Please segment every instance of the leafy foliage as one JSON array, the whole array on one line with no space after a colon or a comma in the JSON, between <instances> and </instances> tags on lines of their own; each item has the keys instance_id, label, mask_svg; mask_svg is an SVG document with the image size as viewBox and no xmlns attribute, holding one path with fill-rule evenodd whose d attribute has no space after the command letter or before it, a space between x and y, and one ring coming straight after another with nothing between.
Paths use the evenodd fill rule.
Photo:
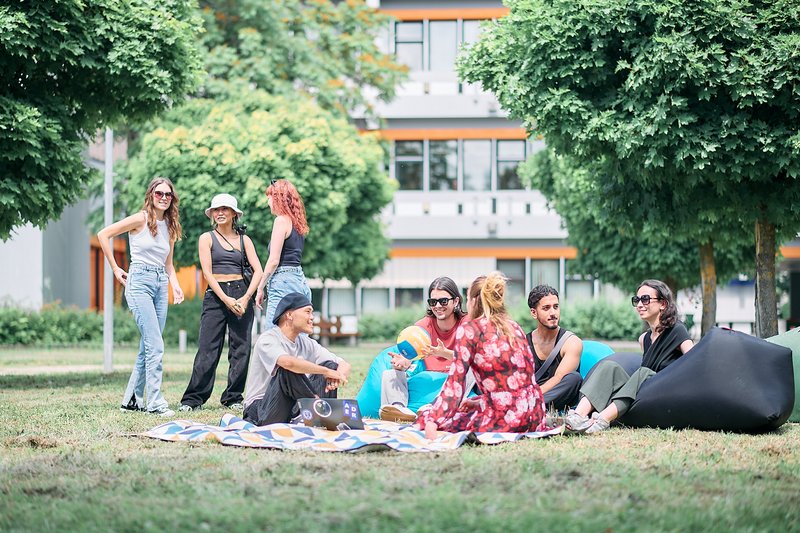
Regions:
<instances>
[{"instance_id":1,"label":"leafy foliage","mask_svg":"<svg viewBox=\"0 0 800 533\"><path fill-rule=\"evenodd\" d=\"M643 330L644 323L636 314L630 304L625 302L613 303L602 300L594 300L575 304L564 305L562 309L560 326L577 333L582 339L617 340L636 340ZM512 316L520 325L526 333L537 327L537 323L530 314L530 310L524 303L510 311Z\"/></svg>"},{"instance_id":2,"label":"leafy foliage","mask_svg":"<svg viewBox=\"0 0 800 533\"><path fill-rule=\"evenodd\" d=\"M169 0L158 4L141 0L132 0L123 4L109 0L65 0L57 2L9 3L0 7L0 81L3 87L0 103L0 239L7 239L14 227L28 223L42 227L76 199L92 173L83 163L81 152L89 136L100 127L126 121L141 122L178 100L195 87L200 64L194 36L200 25L188 0Z\"/></svg>"},{"instance_id":3,"label":"leafy foliage","mask_svg":"<svg viewBox=\"0 0 800 533\"><path fill-rule=\"evenodd\" d=\"M260 90L242 92L227 100L196 99L165 115L160 127L143 137L141 154L131 160L126 174L128 179L121 194L124 204L138 207L147 183L155 175L166 175L175 182L181 201L181 215L186 241L176 246L175 262L185 265L197 263L196 239L211 226L204 212L214 194L225 192L234 194L245 213L243 220L263 262L268 255L268 244L273 221L264 192L271 178L289 178L304 199L310 229L304 253L304 272L311 277L358 280L371 277L379 272L388 253L388 243L377 215L391 199L393 185L382 170L383 152L376 137L361 134L344 119L320 107L307 97L271 96Z\"/></svg>"},{"instance_id":4,"label":"leafy foliage","mask_svg":"<svg viewBox=\"0 0 800 533\"><path fill-rule=\"evenodd\" d=\"M371 314L365 314L359 319L358 328L361 339L369 341L385 341L390 344L395 342L398 334L405 328L412 325L425 316L425 307L416 306L415 307L399 308L393 311Z\"/></svg>"},{"instance_id":5,"label":"leafy foliage","mask_svg":"<svg viewBox=\"0 0 800 533\"><path fill-rule=\"evenodd\" d=\"M715 238L724 239L727 229L756 228L757 331L763 335L777 331L773 243L777 234L794 234L800 227L800 132L796 126L800 117L800 4L792 0L760 2L645 0L599 2L559 0L510 0L511 15L485 28L481 38L458 64L464 81L481 82L515 118L520 118L539 133L557 153L573 157L580 165L594 167L593 179L610 185L621 206L637 209L643 220L655 225L660 222L671 237L693 241L707 250ZM649 202L632 201L625 186L633 184L633 196L640 200L649 193ZM666 209L651 209L656 197Z\"/></svg>"},{"instance_id":6,"label":"leafy foliage","mask_svg":"<svg viewBox=\"0 0 800 533\"><path fill-rule=\"evenodd\" d=\"M394 95L395 85L405 77L407 67L396 64L389 55L382 53L374 39L386 26L389 19L359 0L349 0L340 2L287 0L268 2L261 0L213 0L200 2L206 31L201 42L207 51L206 64L209 76L203 89L205 95L214 97L246 87L260 88L271 94L288 96L301 92L312 95L319 105L330 110L336 109L345 113L362 105L368 113L371 108L370 96L389 101Z\"/></svg>"},{"instance_id":7,"label":"leafy foliage","mask_svg":"<svg viewBox=\"0 0 800 533\"><path fill-rule=\"evenodd\" d=\"M579 272L599 277L622 288L633 290L643 279L654 278L663 280L675 291L700 284L700 269L698 247L694 241L670 232L675 225L683 223L681 219L667 219L652 223L642 219L639 209L648 208L663 212L670 210L665 198L646 191L639 195L635 194L636 184L627 184L624 191L614 190L619 187L613 181L593 179L589 170L577 166L565 157L558 157L551 151L540 151L519 168L522 178L541 191L560 215L568 233L568 242L579 249L575 267ZM754 247L745 229L740 227L729 227L725 234L727 238L718 240L715 251L718 280L723 283L741 273L751 273L753 268ZM623 197L627 204L619 205Z\"/></svg>"}]
</instances>

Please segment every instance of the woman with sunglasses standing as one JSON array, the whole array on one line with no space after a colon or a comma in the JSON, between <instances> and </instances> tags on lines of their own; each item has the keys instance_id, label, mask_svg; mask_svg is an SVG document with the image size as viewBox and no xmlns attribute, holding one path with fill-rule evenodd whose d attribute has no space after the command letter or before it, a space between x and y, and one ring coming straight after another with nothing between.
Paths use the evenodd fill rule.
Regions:
<instances>
[{"instance_id":1,"label":"woman with sunglasses standing","mask_svg":"<svg viewBox=\"0 0 800 533\"><path fill-rule=\"evenodd\" d=\"M261 268L258 256L251 240L238 225L239 218L243 215L234 196L222 193L213 197L205 213L212 223L212 230L201 235L198 242L198 252L202 271L208 285L203 300L197 351L190 380L181 400L180 411L186 412L200 409L210 397L214 388L215 377L227 331L229 348L228 356L229 366L227 386L221 395L220 404L230 409L241 411L251 349L251 332L254 316L252 297L261 277ZM245 262L253 267L252 277L248 282L245 278Z\"/></svg>"},{"instance_id":2,"label":"woman with sunglasses standing","mask_svg":"<svg viewBox=\"0 0 800 533\"><path fill-rule=\"evenodd\" d=\"M677 309L673 293L666 284L657 280L644 280L638 288L636 295L630 301L649 328L638 339L643 353L642 366L630 376L622 366L613 361L601 360L586 379L580 391L582 396L576 409L568 411L565 421L567 428L575 432L595 433L607 429L614 420L626 413L635 399L642 383L665 368L693 347L693 343L685 326L677 320ZM593 411L597 413L589 418Z\"/></svg>"},{"instance_id":3,"label":"woman with sunglasses standing","mask_svg":"<svg viewBox=\"0 0 800 533\"><path fill-rule=\"evenodd\" d=\"M173 263L174 243L181 238L182 230L178 212L179 200L171 181L161 176L151 180L146 192L142 209L137 213L104 228L97 234L101 248L116 278L125 288L126 299L141 335L139 352L122 401L121 409L125 411L144 411L166 417L174 415L161 391L164 344L162 335L166 320L168 303L168 285L172 286L174 303L179 304L185 298L178 282ZM131 259L128 273L117 265L108 240L127 232Z\"/></svg>"},{"instance_id":4,"label":"woman with sunglasses standing","mask_svg":"<svg viewBox=\"0 0 800 533\"><path fill-rule=\"evenodd\" d=\"M265 322L267 330L274 327L273 318L278 302L286 295L297 292L305 295L310 302L312 297L301 266L305 237L309 232L303 200L293 184L285 179L273 180L265 192L271 212L276 216L271 235L268 258L258 285L255 304L260 310L263 304L265 284L267 289L267 302Z\"/></svg>"}]
</instances>

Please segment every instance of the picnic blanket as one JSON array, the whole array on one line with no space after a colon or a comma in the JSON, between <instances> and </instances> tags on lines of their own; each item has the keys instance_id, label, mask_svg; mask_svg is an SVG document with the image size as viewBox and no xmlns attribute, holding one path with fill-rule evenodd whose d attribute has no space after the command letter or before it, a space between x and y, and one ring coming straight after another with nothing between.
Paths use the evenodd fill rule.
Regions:
<instances>
[{"instance_id":1,"label":"picnic blanket","mask_svg":"<svg viewBox=\"0 0 800 533\"><path fill-rule=\"evenodd\" d=\"M355 452L382 450L386 449L404 452L437 452L454 450L466 443L475 444L496 444L534 438L543 438L563 433L563 426L541 432L519 433L484 432L439 433L440 437L434 441L426 440L422 431L410 425L368 419L364 420L365 430L331 431L294 424L282 423L258 427L232 414L224 414L218 426L196 423L186 420L175 420L157 426L141 435L166 441L180 441L184 442L213 441L224 445L271 449Z\"/></svg>"}]
</instances>

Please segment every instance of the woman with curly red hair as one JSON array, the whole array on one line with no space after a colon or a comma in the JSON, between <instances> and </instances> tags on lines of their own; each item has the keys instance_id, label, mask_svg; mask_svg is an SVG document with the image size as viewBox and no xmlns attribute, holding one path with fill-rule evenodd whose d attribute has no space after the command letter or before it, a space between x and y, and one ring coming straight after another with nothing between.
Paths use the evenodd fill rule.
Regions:
<instances>
[{"instance_id":1,"label":"woman with curly red hair","mask_svg":"<svg viewBox=\"0 0 800 533\"><path fill-rule=\"evenodd\" d=\"M269 248L269 254L256 294L256 304L260 309L263 305L265 284L267 289L266 328L274 327L273 319L278 302L289 293L302 293L311 301L311 292L306 281L301 264L305 238L309 231L303 201L293 184L285 179L273 180L265 192L271 212L276 216L272 231Z\"/></svg>"}]
</instances>

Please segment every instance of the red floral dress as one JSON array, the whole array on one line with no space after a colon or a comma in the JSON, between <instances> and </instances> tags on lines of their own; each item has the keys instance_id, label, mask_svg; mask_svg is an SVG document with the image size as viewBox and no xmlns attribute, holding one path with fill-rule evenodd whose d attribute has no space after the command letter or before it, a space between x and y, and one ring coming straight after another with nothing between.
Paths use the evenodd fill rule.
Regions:
<instances>
[{"instance_id":1,"label":"red floral dress","mask_svg":"<svg viewBox=\"0 0 800 533\"><path fill-rule=\"evenodd\" d=\"M543 396L539 387L535 382L533 357L523 331L517 323L509 321L513 336L509 337L502 335L488 318L483 317L466 322L458 328L456 335L455 357L445 384L431 407L422 411L417 418L416 424L423 430L427 422L435 422L441 431L510 432L520 433L545 429L545 416ZM460 406L466 374L469 368L473 369L480 395L472 398L466 405Z\"/></svg>"}]
</instances>

